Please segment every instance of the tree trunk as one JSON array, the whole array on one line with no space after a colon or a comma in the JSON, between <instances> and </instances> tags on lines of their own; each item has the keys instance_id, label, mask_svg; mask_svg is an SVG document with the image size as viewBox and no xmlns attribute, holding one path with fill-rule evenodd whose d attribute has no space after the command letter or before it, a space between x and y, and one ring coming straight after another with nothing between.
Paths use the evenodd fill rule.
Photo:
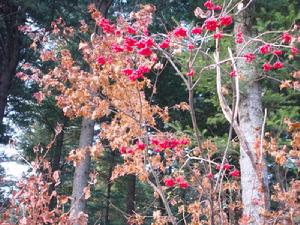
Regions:
<instances>
[{"instance_id":1,"label":"tree trunk","mask_svg":"<svg viewBox=\"0 0 300 225\"><path fill-rule=\"evenodd\" d=\"M107 179L107 188L106 199L106 203L104 219L104 224L108 225L110 224L109 217L110 208L111 194L111 189L112 185L111 178L115 162L115 155L116 157L115 151L111 151L110 154L110 162L108 174Z\"/></svg>"},{"instance_id":2,"label":"tree trunk","mask_svg":"<svg viewBox=\"0 0 300 225\"><path fill-rule=\"evenodd\" d=\"M245 138L245 140L252 155L254 161L253 163L243 147L241 147L240 152L241 180L243 211L243 216L250 216L251 220L248 224L264 224L264 219L262 215L260 215L262 209L268 209L269 205L267 170L265 163L264 155L257 154L257 149L254 145L257 139L260 138L263 119L262 101L261 98L262 95L260 83L257 79L259 75L256 69L256 65L248 63L241 59L237 61L237 71L240 77L240 91L239 118L240 129ZM235 33L241 31L244 35L245 42L241 44L236 44L236 49L240 56L246 53L251 53L258 47L253 44L249 45L242 49L242 47L247 40L252 36L252 32L254 8L254 1L247 8L236 16L235 28ZM250 0L247 0L243 2L245 7Z\"/></svg>"},{"instance_id":3,"label":"tree trunk","mask_svg":"<svg viewBox=\"0 0 300 225\"><path fill-rule=\"evenodd\" d=\"M128 175L128 189L126 201L126 213L130 215L132 215L134 213L135 207L135 201L136 183L136 176L134 175Z\"/></svg>"},{"instance_id":4,"label":"tree trunk","mask_svg":"<svg viewBox=\"0 0 300 225\"><path fill-rule=\"evenodd\" d=\"M75 171L73 182L72 200L71 207L71 212L70 217L73 224L78 224L77 220L78 220L81 213L85 212L86 206L86 199L84 198L84 194L83 189L87 186L88 182L89 173L91 158L88 152L84 159L76 166ZM83 118L81 126L81 131L79 143L79 148L87 147L92 145L94 133L94 128L95 122L89 119Z\"/></svg>"},{"instance_id":5,"label":"tree trunk","mask_svg":"<svg viewBox=\"0 0 300 225\"><path fill-rule=\"evenodd\" d=\"M61 132L57 135L55 145L53 149L52 148L51 165L52 173L53 173L58 170L60 170L60 162L63 149L64 139L65 128L67 124L67 119L65 116L64 118ZM54 209L54 208L56 204L56 198L53 197L51 200L50 207L50 209ZM49 193L51 196L51 194L55 189L55 183L52 183L49 187Z\"/></svg>"},{"instance_id":6,"label":"tree trunk","mask_svg":"<svg viewBox=\"0 0 300 225\"><path fill-rule=\"evenodd\" d=\"M4 26L0 33L0 125L3 129L3 121L7 99L12 82L15 75L17 65L19 61L19 56L20 50L22 45L21 34L18 30L18 26L25 24L25 14L21 12L20 8L16 5L15 5L10 1L1 1L0 5L0 16Z\"/></svg>"},{"instance_id":7,"label":"tree trunk","mask_svg":"<svg viewBox=\"0 0 300 225\"><path fill-rule=\"evenodd\" d=\"M65 129L67 125L67 119L65 116L63 119L62 129L61 132L57 135L54 149L53 150L52 158L51 163L51 167L53 172L60 169L60 162L63 149L64 140L65 130Z\"/></svg>"},{"instance_id":8,"label":"tree trunk","mask_svg":"<svg viewBox=\"0 0 300 225\"><path fill-rule=\"evenodd\" d=\"M83 195L84 195L83 190L87 186L88 182L88 175L90 167L91 158L89 154L86 154L84 159L79 163L75 169L73 184L72 198L70 218L74 225L78 224L77 220L79 217L81 212L85 212L86 206L86 200ZM88 119L84 118L82 119L81 132L79 146L80 148L92 145L93 138L94 134L94 129L95 121ZM96 7L103 15L107 15L108 10L113 1L114 0L95 0Z\"/></svg>"}]
</instances>

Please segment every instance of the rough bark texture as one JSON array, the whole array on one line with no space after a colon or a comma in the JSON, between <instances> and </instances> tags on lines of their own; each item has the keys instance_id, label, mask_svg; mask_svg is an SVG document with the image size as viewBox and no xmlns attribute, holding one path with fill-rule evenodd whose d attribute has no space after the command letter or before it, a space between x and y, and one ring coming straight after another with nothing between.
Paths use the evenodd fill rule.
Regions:
<instances>
[{"instance_id":1,"label":"rough bark texture","mask_svg":"<svg viewBox=\"0 0 300 225\"><path fill-rule=\"evenodd\" d=\"M72 200L71 209L71 213L70 217L74 225L78 224L77 221L81 214L81 212L85 212L86 206L86 200L84 197L83 189L87 186L88 182L89 173L91 158L89 154L86 154L84 159L76 166L75 171L73 182ZM81 126L81 131L79 143L79 148L87 147L92 145L94 133L94 128L95 122L89 119L83 118Z\"/></svg>"},{"instance_id":2,"label":"rough bark texture","mask_svg":"<svg viewBox=\"0 0 300 225\"><path fill-rule=\"evenodd\" d=\"M247 63L243 60L238 60L237 65L238 73L240 77L240 91L239 118L239 122L241 130L244 135L245 139L255 161L253 165L249 156L246 154L244 149L241 146L240 156L241 176L242 200L244 208L243 210L243 214L251 217L251 222L248 224L264 224L264 220L260 213L263 208L268 208L267 173L266 165L264 163L264 157L262 160L262 164L258 164L261 156L256 154L257 149L255 149L254 144L257 138L260 138L263 119L263 114L261 97L262 95L260 83L257 81L258 73L256 69L256 65ZM238 14L235 20L235 32L242 31L246 42L252 35L254 0L246 9ZM257 46L250 45L242 49L243 44L237 44L236 49L241 56L245 53L253 52ZM244 7L250 1L244 1ZM252 166L256 164L256 169Z\"/></svg>"},{"instance_id":3,"label":"rough bark texture","mask_svg":"<svg viewBox=\"0 0 300 225\"><path fill-rule=\"evenodd\" d=\"M18 26L25 24L25 15L18 6L11 1L0 1L0 38L0 122L1 128L3 125L3 121L7 99L12 82L15 75L16 69L19 59L19 55L22 44L21 38L22 36L18 30Z\"/></svg>"}]
</instances>

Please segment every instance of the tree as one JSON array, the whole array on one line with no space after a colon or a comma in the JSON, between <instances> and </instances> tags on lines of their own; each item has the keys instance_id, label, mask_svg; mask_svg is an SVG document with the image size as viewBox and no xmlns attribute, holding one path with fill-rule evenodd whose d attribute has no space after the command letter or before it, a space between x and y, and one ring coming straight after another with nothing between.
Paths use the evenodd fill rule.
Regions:
<instances>
[{"instance_id":1,"label":"tree","mask_svg":"<svg viewBox=\"0 0 300 225\"><path fill-rule=\"evenodd\" d=\"M258 154L256 144L263 134L263 118L262 95L261 86L258 80L259 74L256 68L255 64L250 65L244 60L237 60L237 72L246 78L241 83L240 101L238 107L240 129L243 134L250 152L242 146L241 145L240 157L242 198L244 207L243 212L244 216L250 216L252 220L251 224L263 224L264 219L261 214L262 209L269 210L269 194L267 166L265 160L265 156L263 152ZM254 2L244 1L241 3L245 5L250 4L246 9L241 12L236 16L235 29L236 36L240 32L242 32L246 41L253 39L253 28L254 21L253 14L255 7ZM250 52L254 52L257 47L255 44L249 45L245 47L243 43L237 43L236 50L240 56ZM259 208L256 202L260 202L260 207Z\"/></svg>"},{"instance_id":2,"label":"tree","mask_svg":"<svg viewBox=\"0 0 300 225\"><path fill-rule=\"evenodd\" d=\"M7 99L13 78L14 78L16 72L16 68L19 61L19 54L21 49L22 43L22 35L18 28L18 26L24 25L25 21L25 14L23 10L19 6L15 4L11 1L2 1L0 11L1 15L0 26L1 31L0 60L0 113L1 133L3 133L3 121Z\"/></svg>"},{"instance_id":3,"label":"tree","mask_svg":"<svg viewBox=\"0 0 300 225\"><path fill-rule=\"evenodd\" d=\"M89 152L87 152L75 168L75 171L73 183L72 200L70 217L74 224L78 224L80 218L86 209L86 200L84 191L88 184L88 177L90 169L90 164L91 158ZM83 118L81 126L81 133L79 143L79 148L86 148L92 145L94 136L94 131L95 121L91 119L87 118ZM110 6L113 1L111 0L104 0L102 1L98 1L96 4L100 11L103 16L106 16ZM110 193L110 189L109 187L108 193ZM107 214L108 217L108 211Z\"/></svg>"}]
</instances>

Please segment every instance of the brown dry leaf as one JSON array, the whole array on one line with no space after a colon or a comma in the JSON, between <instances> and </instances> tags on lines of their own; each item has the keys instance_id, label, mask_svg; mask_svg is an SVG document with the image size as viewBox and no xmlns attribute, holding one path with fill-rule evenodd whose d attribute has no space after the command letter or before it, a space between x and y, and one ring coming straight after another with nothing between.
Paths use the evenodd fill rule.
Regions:
<instances>
[{"instance_id":1,"label":"brown dry leaf","mask_svg":"<svg viewBox=\"0 0 300 225\"><path fill-rule=\"evenodd\" d=\"M229 94L229 91L227 87L226 86L222 86L221 89L222 94L225 96Z\"/></svg>"},{"instance_id":2,"label":"brown dry leaf","mask_svg":"<svg viewBox=\"0 0 300 225\"><path fill-rule=\"evenodd\" d=\"M291 80L284 80L286 81L282 81L280 85L280 90L284 89L285 88L289 88L293 87L292 82Z\"/></svg>"},{"instance_id":3,"label":"brown dry leaf","mask_svg":"<svg viewBox=\"0 0 300 225\"><path fill-rule=\"evenodd\" d=\"M300 131L293 134L293 139L291 143L294 149L300 149Z\"/></svg>"},{"instance_id":4,"label":"brown dry leaf","mask_svg":"<svg viewBox=\"0 0 300 225\"><path fill-rule=\"evenodd\" d=\"M82 212L80 212L78 216L78 217L77 221L79 225L86 225L88 222L88 215Z\"/></svg>"},{"instance_id":5,"label":"brown dry leaf","mask_svg":"<svg viewBox=\"0 0 300 225\"><path fill-rule=\"evenodd\" d=\"M85 187L83 191L84 195L84 198L87 199L91 197L91 193L90 186L86 186L88 187Z\"/></svg>"},{"instance_id":6,"label":"brown dry leaf","mask_svg":"<svg viewBox=\"0 0 300 225\"><path fill-rule=\"evenodd\" d=\"M88 43L84 42L80 42L78 48L80 50L88 47Z\"/></svg>"},{"instance_id":7,"label":"brown dry leaf","mask_svg":"<svg viewBox=\"0 0 300 225\"><path fill-rule=\"evenodd\" d=\"M45 99L45 97L44 93L43 93L40 91L33 94L33 95L35 99L36 99L39 104Z\"/></svg>"},{"instance_id":8,"label":"brown dry leaf","mask_svg":"<svg viewBox=\"0 0 300 225\"><path fill-rule=\"evenodd\" d=\"M59 199L60 203L61 205L62 203L62 205L67 203L69 201L69 197L65 195L62 195L62 197L61 195Z\"/></svg>"},{"instance_id":9,"label":"brown dry leaf","mask_svg":"<svg viewBox=\"0 0 300 225\"><path fill-rule=\"evenodd\" d=\"M300 79L300 70L299 70L297 72L296 70L293 74L293 77L297 79Z\"/></svg>"},{"instance_id":10,"label":"brown dry leaf","mask_svg":"<svg viewBox=\"0 0 300 225\"><path fill-rule=\"evenodd\" d=\"M60 179L59 178L59 171L58 170L53 173L53 178L56 183L59 183Z\"/></svg>"},{"instance_id":11,"label":"brown dry leaf","mask_svg":"<svg viewBox=\"0 0 300 225\"><path fill-rule=\"evenodd\" d=\"M184 102L180 102L180 103L175 105L174 108L179 109L185 111L189 111L190 109L190 107L188 103Z\"/></svg>"},{"instance_id":12,"label":"brown dry leaf","mask_svg":"<svg viewBox=\"0 0 300 225\"><path fill-rule=\"evenodd\" d=\"M133 225L142 225L144 222L145 217L141 215L137 214L133 214L135 215L130 216L128 220L128 224Z\"/></svg>"}]
</instances>

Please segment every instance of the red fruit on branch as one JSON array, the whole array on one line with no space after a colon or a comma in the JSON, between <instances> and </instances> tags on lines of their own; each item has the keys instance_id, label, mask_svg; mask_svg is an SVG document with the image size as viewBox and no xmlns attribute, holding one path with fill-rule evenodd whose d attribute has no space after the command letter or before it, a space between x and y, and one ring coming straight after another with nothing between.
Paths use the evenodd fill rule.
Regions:
<instances>
[{"instance_id":1,"label":"red fruit on branch","mask_svg":"<svg viewBox=\"0 0 300 225\"><path fill-rule=\"evenodd\" d=\"M168 48L170 44L170 39L166 39L161 43L160 42L159 47L163 49Z\"/></svg>"},{"instance_id":2,"label":"red fruit on branch","mask_svg":"<svg viewBox=\"0 0 300 225\"><path fill-rule=\"evenodd\" d=\"M283 51L281 50L274 50L273 53L274 55L279 56L283 54Z\"/></svg>"},{"instance_id":3,"label":"red fruit on branch","mask_svg":"<svg viewBox=\"0 0 300 225\"><path fill-rule=\"evenodd\" d=\"M268 44L266 44L260 47L260 53L266 55L264 54L268 54L271 50L271 46Z\"/></svg>"},{"instance_id":4,"label":"red fruit on branch","mask_svg":"<svg viewBox=\"0 0 300 225\"><path fill-rule=\"evenodd\" d=\"M280 69L284 67L284 64L282 62L278 61L274 63L273 66L274 69Z\"/></svg>"},{"instance_id":5,"label":"red fruit on branch","mask_svg":"<svg viewBox=\"0 0 300 225\"><path fill-rule=\"evenodd\" d=\"M209 0L204 3L204 7L205 7L209 10L213 10L214 9L214 5L211 0Z\"/></svg>"},{"instance_id":6,"label":"red fruit on branch","mask_svg":"<svg viewBox=\"0 0 300 225\"><path fill-rule=\"evenodd\" d=\"M236 178L240 176L240 174L239 170L236 169L234 170L229 173L231 176Z\"/></svg>"},{"instance_id":7,"label":"red fruit on branch","mask_svg":"<svg viewBox=\"0 0 300 225\"><path fill-rule=\"evenodd\" d=\"M191 68L188 72L187 74L186 72L186 76L187 76L191 77L195 75L195 72L193 68Z\"/></svg>"},{"instance_id":8,"label":"red fruit on branch","mask_svg":"<svg viewBox=\"0 0 300 225\"><path fill-rule=\"evenodd\" d=\"M97 62L99 65L103 65L107 62L106 61L104 56L98 56L97 61Z\"/></svg>"},{"instance_id":9,"label":"red fruit on branch","mask_svg":"<svg viewBox=\"0 0 300 225\"><path fill-rule=\"evenodd\" d=\"M173 33L175 35L173 36L182 37L186 37L187 36L187 32L186 29L185 29L181 27L177 28L176 28Z\"/></svg>"},{"instance_id":10,"label":"red fruit on branch","mask_svg":"<svg viewBox=\"0 0 300 225\"><path fill-rule=\"evenodd\" d=\"M219 25L222 26L226 27L227 26L231 25L233 22L233 20L231 16L227 15L223 16L221 16L220 19Z\"/></svg>"},{"instance_id":11,"label":"red fruit on branch","mask_svg":"<svg viewBox=\"0 0 300 225\"><path fill-rule=\"evenodd\" d=\"M137 32L135 29L130 26L127 27L127 32L130 34L135 35Z\"/></svg>"},{"instance_id":12,"label":"red fruit on branch","mask_svg":"<svg viewBox=\"0 0 300 225\"><path fill-rule=\"evenodd\" d=\"M263 71L267 72L271 70L272 70L273 67L272 66L270 63L264 63L263 66Z\"/></svg>"},{"instance_id":13,"label":"red fruit on branch","mask_svg":"<svg viewBox=\"0 0 300 225\"><path fill-rule=\"evenodd\" d=\"M285 32L282 34L282 39L283 43L288 44L291 42L292 38L292 37L289 33Z\"/></svg>"},{"instance_id":14,"label":"red fruit on branch","mask_svg":"<svg viewBox=\"0 0 300 225\"><path fill-rule=\"evenodd\" d=\"M191 31L192 34L195 35L200 35L201 34L203 30L202 31L202 27L194 27Z\"/></svg>"},{"instance_id":15,"label":"red fruit on branch","mask_svg":"<svg viewBox=\"0 0 300 225\"><path fill-rule=\"evenodd\" d=\"M231 165L227 163L225 164L224 164L223 168L226 170L230 170L231 166Z\"/></svg>"},{"instance_id":16,"label":"red fruit on branch","mask_svg":"<svg viewBox=\"0 0 300 225\"><path fill-rule=\"evenodd\" d=\"M299 49L293 46L292 48L291 46L291 54L293 55L297 55L299 50L297 50Z\"/></svg>"},{"instance_id":17,"label":"red fruit on branch","mask_svg":"<svg viewBox=\"0 0 300 225\"><path fill-rule=\"evenodd\" d=\"M221 32L217 33L216 32L213 36L214 39L219 40L223 37L223 33Z\"/></svg>"},{"instance_id":18,"label":"red fruit on branch","mask_svg":"<svg viewBox=\"0 0 300 225\"><path fill-rule=\"evenodd\" d=\"M170 187L176 186L174 185L176 184L173 178L166 178L164 181L165 186Z\"/></svg>"},{"instance_id":19,"label":"red fruit on branch","mask_svg":"<svg viewBox=\"0 0 300 225\"><path fill-rule=\"evenodd\" d=\"M250 63L257 57L252 53L248 53L244 54L243 58L244 57L246 62Z\"/></svg>"},{"instance_id":20,"label":"red fruit on branch","mask_svg":"<svg viewBox=\"0 0 300 225\"><path fill-rule=\"evenodd\" d=\"M147 47L143 48L137 52L139 53L139 54L147 57L151 55L152 53L151 49Z\"/></svg>"},{"instance_id":21,"label":"red fruit on branch","mask_svg":"<svg viewBox=\"0 0 300 225\"><path fill-rule=\"evenodd\" d=\"M214 18L210 18L206 20L205 23L205 29L209 31L216 31L216 30L218 26L217 20Z\"/></svg>"}]
</instances>

